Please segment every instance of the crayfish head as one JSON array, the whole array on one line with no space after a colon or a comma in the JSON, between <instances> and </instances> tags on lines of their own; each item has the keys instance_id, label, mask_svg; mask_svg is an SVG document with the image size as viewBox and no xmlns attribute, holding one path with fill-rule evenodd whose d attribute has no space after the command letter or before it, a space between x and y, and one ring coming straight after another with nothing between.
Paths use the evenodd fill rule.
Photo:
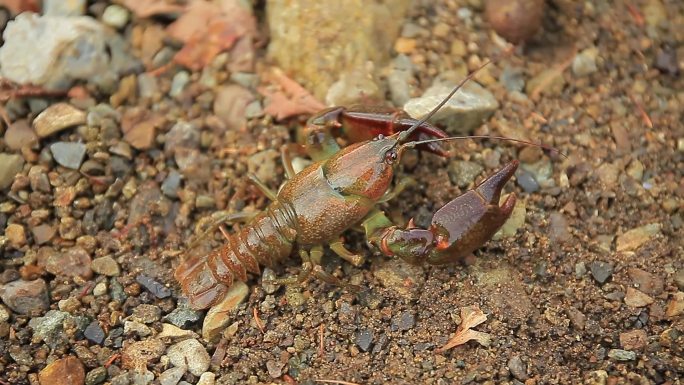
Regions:
<instances>
[{"instance_id":1,"label":"crayfish head","mask_svg":"<svg viewBox=\"0 0 684 385\"><path fill-rule=\"evenodd\" d=\"M323 171L331 187L344 195L353 195L366 197L374 201L382 197L391 185L393 176L393 167L399 158L396 146L397 141L395 136L385 137L381 135L370 141L360 142L344 148L324 163Z\"/></svg>"}]
</instances>

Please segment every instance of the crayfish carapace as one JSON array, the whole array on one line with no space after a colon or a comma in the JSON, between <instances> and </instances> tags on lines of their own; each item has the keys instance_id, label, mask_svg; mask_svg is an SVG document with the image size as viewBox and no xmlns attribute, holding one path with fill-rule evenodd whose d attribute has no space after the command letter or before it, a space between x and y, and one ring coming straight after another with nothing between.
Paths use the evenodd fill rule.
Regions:
<instances>
[{"instance_id":1,"label":"crayfish carapace","mask_svg":"<svg viewBox=\"0 0 684 385\"><path fill-rule=\"evenodd\" d=\"M342 258L356 265L361 264L364 258L345 249L338 237L345 231L360 224L364 228L367 239L385 254L401 258L411 263L443 264L456 261L485 244L509 217L515 205L515 195L511 194L503 204L499 205L501 190L517 169L518 161L512 161L473 189L449 202L434 214L431 225L426 229L416 228L411 220L405 229L395 226L377 206L397 194L401 187L390 190L394 176L394 168L407 148L416 147L445 157L446 153L437 142L449 139L445 133L427 122L428 118L441 107L442 103L422 120L411 119L406 113L374 108L347 108L337 107L325 110L310 119L305 127L306 141L304 148L314 162L295 175L288 156L283 156L288 180L276 194L255 179L256 184L273 201L264 210L253 217L236 233L227 235L225 244L206 255L188 258L174 272L193 308L204 309L220 301L235 280L246 281L249 273L259 274L261 265L270 266L289 256L297 244L303 262L301 272L292 281L302 282L312 275L326 282L340 284L339 280L322 269L320 264L323 253L323 245L327 245ZM367 139L341 149L332 133L340 129Z\"/></svg>"}]
</instances>

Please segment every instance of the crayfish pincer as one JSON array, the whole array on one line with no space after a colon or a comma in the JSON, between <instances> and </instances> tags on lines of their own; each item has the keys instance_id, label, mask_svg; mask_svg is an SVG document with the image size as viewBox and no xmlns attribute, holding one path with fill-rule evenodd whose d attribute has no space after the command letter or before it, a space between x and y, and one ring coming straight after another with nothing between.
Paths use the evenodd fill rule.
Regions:
<instances>
[{"instance_id":1,"label":"crayfish pincer","mask_svg":"<svg viewBox=\"0 0 684 385\"><path fill-rule=\"evenodd\" d=\"M363 257L347 250L338 239L343 232L360 224L364 229L368 240L385 254L398 257L412 263L442 264L455 261L480 247L492 237L510 215L515 204L515 198L513 194L499 207L500 191L516 170L518 161L510 162L475 188L456 198L437 211L428 229L416 228L411 221L405 230L395 227L377 205L397 195L403 185L400 180L392 191L394 169L406 149L415 147L445 156L446 152L439 146L439 142L450 139L444 132L425 121L442 106L443 102L422 120L414 120L403 111L385 112L376 108L334 108L323 111L310 119L305 130L307 138L303 149L313 160L312 164L295 174L285 150L283 158L289 179L276 194L253 177L254 182L272 201L263 211L254 216L236 233L228 235L225 244L206 255L192 257L184 261L174 272L193 308L200 309L206 308L221 300L234 280L246 281L249 273L259 274L261 265L270 266L291 255L296 244L303 263L299 274L291 282L303 282L312 275L326 282L341 285L339 280L322 269L323 246L327 245L342 258L356 265L363 263ZM341 149L332 135L336 130L351 131L352 136L376 136Z\"/></svg>"}]
</instances>

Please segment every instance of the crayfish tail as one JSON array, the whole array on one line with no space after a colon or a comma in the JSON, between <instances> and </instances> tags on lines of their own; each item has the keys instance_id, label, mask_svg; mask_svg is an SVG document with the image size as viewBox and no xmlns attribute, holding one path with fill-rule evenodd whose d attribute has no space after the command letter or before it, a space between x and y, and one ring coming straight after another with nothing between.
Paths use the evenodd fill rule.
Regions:
<instances>
[{"instance_id":1,"label":"crayfish tail","mask_svg":"<svg viewBox=\"0 0 684 385\"><path fill-rule=\"evenodd\" d=\"M208 263L208 258L201 256L191 258L183 262L175 271L174 276L180 282L183 293L187 296L190 307L196 310L206 309L221 300L227 291L232 281L227 285L218 280Z\"/></svg>"}]
</instances>

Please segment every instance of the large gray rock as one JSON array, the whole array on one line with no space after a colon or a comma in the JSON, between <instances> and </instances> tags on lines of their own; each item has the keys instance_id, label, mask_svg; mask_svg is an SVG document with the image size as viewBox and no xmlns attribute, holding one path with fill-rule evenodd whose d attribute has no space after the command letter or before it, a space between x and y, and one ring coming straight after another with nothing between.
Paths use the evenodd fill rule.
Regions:
<instances>
[{"instance_id":1,"label":"large gray rock","mask_svg":"<svg viewBox=\"0 0 684 385\"><path fill-rule=\"evenodd\" d=\"M444 125L447 131L454 134L466 134L483 123L499 107L499 103L491 92L473 81L468 81L429 121L436 124ZM442 83L431 86L421 97L411 99L404 105L404 109L414 118L421 119L445 99L454 88L455 84Z\"/></svg>"},{"instance_id":2,"label":"large gray rock","mask_svg":"<svg viewBox=\"0 0 684 385\"><path fill-rule=\"evenodd\" d=\"M268 49L269 56L287 73L309 90L320 100L325 96L330 86L344 74L348 74L355 70L363 69L368 61L375 64L376 69L381 68L388 59L390 51L411 2L410 0L397 0L390 2L382 2L319 0L288 1L284 0L268 0L267 5L267 14L271 39Z\"/></svg>"}]
</instances>

